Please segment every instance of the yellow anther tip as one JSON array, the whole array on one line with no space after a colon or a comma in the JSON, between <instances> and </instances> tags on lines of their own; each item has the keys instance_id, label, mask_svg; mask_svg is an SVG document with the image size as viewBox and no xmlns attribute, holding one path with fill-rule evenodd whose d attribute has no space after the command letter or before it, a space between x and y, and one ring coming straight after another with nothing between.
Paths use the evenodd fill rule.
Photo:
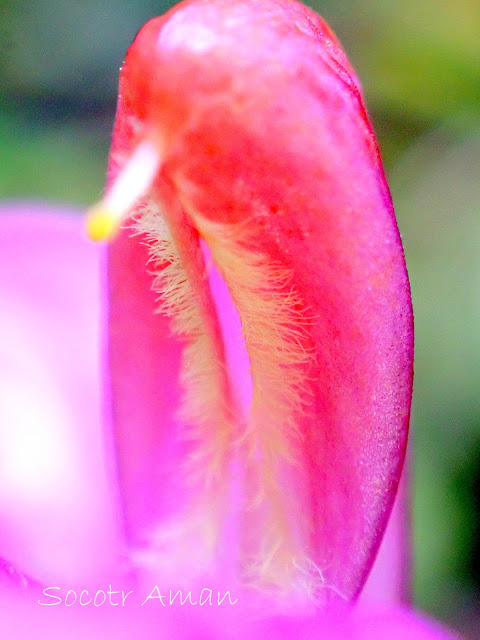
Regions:
<instances>
[{"instance_id":1,"label":"yellow anther tip","mask_svg":"<svg viewBox=\"0 0 480 640\"><path fill-rule=\"evenodd\" d=\"M97 242L109 240L115 235L118 227L116 219L108 209L101 205L93 207L87 214L86 223L86 232L88 237L92 240Z\"/></svg>"}]
</instances>

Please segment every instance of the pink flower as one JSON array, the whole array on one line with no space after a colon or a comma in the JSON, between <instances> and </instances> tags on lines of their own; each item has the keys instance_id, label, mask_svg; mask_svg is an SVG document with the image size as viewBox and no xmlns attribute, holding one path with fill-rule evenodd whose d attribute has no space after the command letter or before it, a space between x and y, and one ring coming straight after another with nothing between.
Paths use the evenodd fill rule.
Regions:
<instances>
[{"instance_id":1,"label":"pink flower","mask_svg":"<svg viewBox=\"0 0 480 640\"><path fill-rule=\"evenodd\" d=\"M17 428L5 429L5 532L0 539L8 561L41 582L26 589L38 602L13 601L15 637L22 637L18 615L26 609L37 627L43 623L46 637L61 636L74 622L79 632L116 637L120 624L128 637L290 637L373 638L396 633L421 638L442 637L399 611L352 609L374 562L398 486L406 444L412 380L412 313L403 253L376 144L353 72L332 32L315 13L292 1L194 0L145 25L135 40L123 66L106 198L90 215L89 230L93 237L112 236L129 217L131 226L117 234L108 251L108 358L97 335L99 251L81 242L73 220L4 218L6 284L11 316L22 320L3 331L9 361L2 385L7 420ZM109 401L101 413L98 362L108 361ZM164 605L179 590L194 593L186 607ZM30 367L34 356L51 367L33 377ZM110 610L91 611L99 593L108 598ZM133 594L130 599L111 586L114 581Z\"/></svg>"}]
</instances>

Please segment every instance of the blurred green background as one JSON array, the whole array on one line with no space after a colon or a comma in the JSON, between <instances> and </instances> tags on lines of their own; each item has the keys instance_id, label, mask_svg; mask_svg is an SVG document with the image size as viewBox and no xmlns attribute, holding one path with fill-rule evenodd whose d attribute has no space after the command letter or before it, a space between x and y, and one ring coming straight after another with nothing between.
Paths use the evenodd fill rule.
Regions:
<instances>
[{"instance_id":1,"label":"blurred green background","mask_svg":"<svg viewBox=\"0 0 480 640\"><path fill-rule=\"evenodd\" d=\"M404 242L413 295L416 320L416 371L412 431L413 456L414 594L417 605L473 637L480 637L480 253L480 1L406 0L317 0L313 5L337 33L363 83L365 96L378 136ZM61 0L38 0L24 3L13 0L0 0L0 198L42 198L87 206L101 195L115 106L118 71L128 45L145 20L164 11L170 4L151 0L84 0L80 3Z\"/></svg>"}]
</instances>

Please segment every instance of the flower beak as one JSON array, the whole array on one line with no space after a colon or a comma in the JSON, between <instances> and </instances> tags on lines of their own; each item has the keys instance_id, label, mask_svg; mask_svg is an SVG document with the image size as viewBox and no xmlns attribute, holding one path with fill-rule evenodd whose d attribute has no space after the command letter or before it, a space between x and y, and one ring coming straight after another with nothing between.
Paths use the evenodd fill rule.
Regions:
<instances>
[{"instance_id":1,"label":"flower beak","mask_svg":"<svg viewBox=\"0 0 480 640\"><path fill-rule=\"evenodd\" d=\"M339 45L323 22L309 10L295 6L295 18L306 30L289 27L281 37L261 11L279 11L279 20L289 19L294 6L269 5L247 17L240 33L220 6L208 14L195 2L178 6L168 17L151 21L138 34L123 65L107 192L102 211L117 211L116 220L128 218L128 227L115 236L109 248L109 316L112 404L128 537L134 559L149 571L190 583L209 575L235 576L241 586L266 596L322 606L331 601L350 601L357 596L373 563L395 496L405 452L411 395L413 339L410 295L402 248L377 149L356 80ZM175 32L178 24L190 24L190 33L210 33L209 45L199 51L195 38L183 39ZM140 187L133 177L146 149L149 164ZM281 38L281 65L270 53L274 38ZM156 140L162 130L161 152L143 140ZM116 206L118 192L131 207ZM300 62L315 59L315 72ZM307 30L308 20L315 20L317 32Z\"/></svg>"}]
</instances>

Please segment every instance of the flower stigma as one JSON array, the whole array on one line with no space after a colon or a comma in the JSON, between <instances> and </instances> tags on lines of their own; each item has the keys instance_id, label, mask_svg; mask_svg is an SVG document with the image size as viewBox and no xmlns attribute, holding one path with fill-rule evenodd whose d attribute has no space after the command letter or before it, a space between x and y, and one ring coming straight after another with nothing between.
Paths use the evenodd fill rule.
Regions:
<instances>
[{"instance_id":1,"label":"flower stigma","mask_svg":"<svg viewBox=\"0 0 480 640\"><path fill-rule=\"evenodd\" d=\"M143 140L136 148L124 167L103 199L88 210L86 220L86 233L90 239L97 242L112 240L118 230L129 215L137 201L147 193L151 187L160 166L162 158L158 146L149 140Z\"/></svg>"}]
</instances>

